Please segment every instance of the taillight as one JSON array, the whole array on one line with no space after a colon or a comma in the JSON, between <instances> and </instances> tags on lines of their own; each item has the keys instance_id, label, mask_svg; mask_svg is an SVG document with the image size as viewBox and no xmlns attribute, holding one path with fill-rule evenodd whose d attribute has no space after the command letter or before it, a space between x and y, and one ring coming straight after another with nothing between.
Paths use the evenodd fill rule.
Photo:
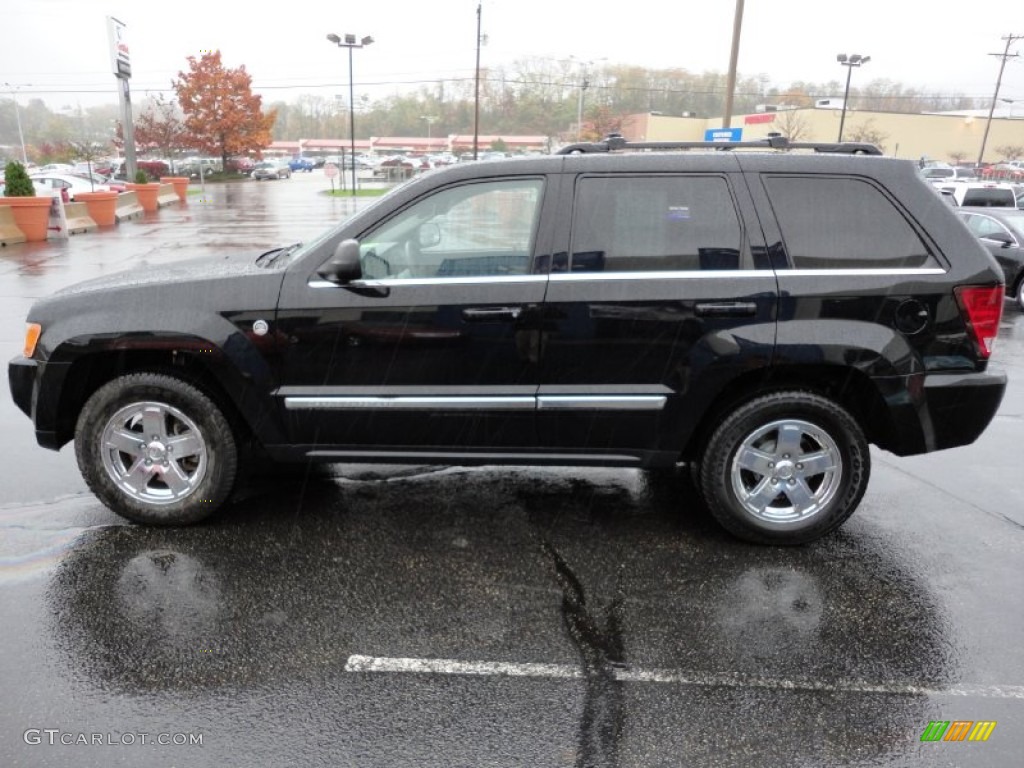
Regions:
<instances>
[{"instance_id":1,"label":"taillight","mask_svg":"<svg viewBox=\"0 0 1024 768\"><path fill-rule=\"evenodd\" d=\"M1004 289L1002 285L995 286L959 286L954 289L962 317L970 331L977 348L979 356L983 359L989 359L997 335L1004 302Z\"/></svg>"}]
</instances>

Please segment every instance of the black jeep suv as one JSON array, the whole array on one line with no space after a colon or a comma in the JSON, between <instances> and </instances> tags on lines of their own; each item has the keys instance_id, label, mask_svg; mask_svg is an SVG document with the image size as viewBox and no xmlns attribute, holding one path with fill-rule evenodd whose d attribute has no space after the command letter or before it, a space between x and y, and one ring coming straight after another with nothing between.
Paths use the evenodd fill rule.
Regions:
<instances>
[{"instance_id":1,"label":"black jeep suv","mask_svg":"<svg viewBox=\"0 0 1024 768\"><path fill-rule=\"evenodd\" d=\"M611 138L555 156L465 164L421 176L310 243L270 251L257 258L193 262L86 282L38 302L29 313L26 351L8 367L13 398L34 421L39 444L55 450L72 440L88 486L112 509L135 522L178 525L203 519L230 497L243 457L254 453L279 461L592 465L656 468L689 462L710 512L731 532L750 541L791 544L811 541L839 527L861 501L870 474L869 442L900 456L970 444L998 410L1007 380L987 366L1003 304L1002 276L993 259L907 161L884 158L865 145L790 145L776 138L755 144L630 144Z\"/></svg>"}]
</instances>

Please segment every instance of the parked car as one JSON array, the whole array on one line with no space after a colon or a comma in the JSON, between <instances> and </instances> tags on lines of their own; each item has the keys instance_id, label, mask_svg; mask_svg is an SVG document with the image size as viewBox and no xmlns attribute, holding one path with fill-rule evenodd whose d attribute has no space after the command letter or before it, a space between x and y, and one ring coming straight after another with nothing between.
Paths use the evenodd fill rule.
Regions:
<instances>
[{"instance_id":1,"label":"parked car","mask_svg":"<svg viewBox=\"0 0 1024 768\"><path fill-rule=\"evenodd\" d=\"M984 208L982 209L961 209L957 212L967 224L971 232L975 234L994 256L1004 273L1007 295L1014 298L1022 310L1024 310L1024 209Z\"/></svg>"},{"instance_id":2,"label":"parked car","mask_svg":"<svg viewBox=\"0 0 1024 768\"><path fill-rule=\"evenodd\" d=\"M939 183L957 181L972 181L977 180L978 176L974 168L947 166L949 167L936 166L923 168L920 175L931 183Z\"/></svg>"},{"instance_id":3,"label":"parked car","mask_svg":"<svg viewBox=\"0 0 1024 768\"><path fill-rule=\"evenodd\" d=\"M1007 377L988 363L1004 303L1002 275L989 254L905 159L854 156L881 152L864 144L792 145L780 138L682 152L612 137L606 142L569 146L563 155L456 165L419 176L314 240L248 257L229 256L91 280L39 301L29 310L25 352L8 366L13 401L34 420L37 442L53 450L74 439L77 461L90 488L106 505L130 520L155 524L186 524L206 517L231 497L240 470L255 460L464 464L555 464L663 468L689 462L710 513L731 533L753 542L791 544L812 541L839 527L854 512L869 485L871 442L899 457L970 444L986 429L1003 397Z\"/></svg>"},{"instance_id":4,"label":"parked car","mask_svg":"<svg viewBox=\"0 0 1024 768\"><path fill-rule=\"evenodd\" d=\"M84 192L103 191L109 191L109 187L104 183L99 183L84 177L71 174L43 173L37 173L30 176L39 194L50 194L54 191L66 191L66 198L70 201L74 201L77 194Z\"/></svg>"},{"instance_id":5,"label":"parked car","mask_svg":"<svg viewBox=\"0 0 1024 768\"><path fill-rule=\"evenodd\" d=\"M289 169L293 172L301 171L312 172L316 166L315 160L305 157L296 157L288 162Z\"/></svg>"},{"instance_id":6,"label":"parked car","mask_svg":"<svg viewBox=\"0 0 1024 768\"><path fill-rule=\"evenodd\" d=\"M935 185L940 192L951 196L957 206L1017 208L1017 202L1014 188L1010 183L988 182L955 182L943 183Z\"/></svg>"},{"instance_id":7,"label":"parked car","mask_svg":"<svg viewBox=\"0 0 1024 768\"><path fill-rule=\"evenodd\" d=\"M281 161L271 160L267 160L256 164L250 176L256 180L290 178L291 174L291 170L287 164Z\"/></svg>"}]
</instances>

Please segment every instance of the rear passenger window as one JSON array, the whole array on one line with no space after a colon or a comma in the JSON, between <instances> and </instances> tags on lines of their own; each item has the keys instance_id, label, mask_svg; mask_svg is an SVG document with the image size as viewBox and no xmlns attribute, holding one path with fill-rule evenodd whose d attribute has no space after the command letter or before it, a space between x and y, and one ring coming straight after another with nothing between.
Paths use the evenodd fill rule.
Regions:
<instances>
[{"instance_id":1,"label":"rear passenger window","mask_svg":"<svg viewBox=\"0 0 1024 768\"><path fill-rule=\"evenodd\" d=\"M903 215L879 189L861 179L849 178L770 176L763 178L787 251L794 268L806 269L911 268L940 266L926 245Z\"/></svg>"},{"instance_id":2,"label":"rear passenger window","mask_svg":"<svg viewBox=\"0 0 1024 768\"><path fill-rule=\"evenodd\" d=\"M727 182L722 177L702 176L671 176L617 177L583 177L578 184L573 222L571 272L616 272L738 269L743 235Z\"/></svg>"}]
</instances>

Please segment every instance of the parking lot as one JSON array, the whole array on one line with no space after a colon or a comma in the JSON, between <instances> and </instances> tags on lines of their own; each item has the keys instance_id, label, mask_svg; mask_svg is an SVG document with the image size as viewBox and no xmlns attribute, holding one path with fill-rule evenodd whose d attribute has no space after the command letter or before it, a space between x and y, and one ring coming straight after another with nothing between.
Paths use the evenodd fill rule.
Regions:
<instances>
[{"instance_id":1,"label":"parking lot","mask_svg":"<svg viewBox=\"0 0 1024 768\"><path fill-rule=\"evenodd\" d=\"M902 460L873 450L874 476L859 510L839 532L809 547L773 548L745 545L724 534L698 502L686 471L331 466L260 481L209 523L179 530L128 526L87 493L69 445L57 454L36 447L30 423L5 394L0 399L0 616L0 676L8 690L0 722L0 764L15 766L309 766L749 766L772 765L1003 766L1018 764L1024 751L1024 600L1020 591L1024 533L1024 480L1019 443L1024 421L1024 313L1008 301L993 360L1009 372L1010 387L994 423L974 446ZM279 181L211 185L187 205L64 242L0 249L0 351L8 360L20 351L24 317L33 300L82 279L207 254L262 250L311 237L353 211L354 200L317 194L330 185L319 171ZM921 741L931 721L996 722L987 741Z\"/></svg>"}]
</instances>

